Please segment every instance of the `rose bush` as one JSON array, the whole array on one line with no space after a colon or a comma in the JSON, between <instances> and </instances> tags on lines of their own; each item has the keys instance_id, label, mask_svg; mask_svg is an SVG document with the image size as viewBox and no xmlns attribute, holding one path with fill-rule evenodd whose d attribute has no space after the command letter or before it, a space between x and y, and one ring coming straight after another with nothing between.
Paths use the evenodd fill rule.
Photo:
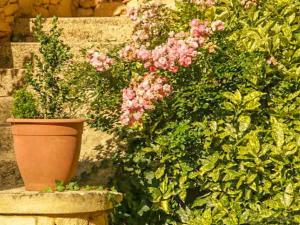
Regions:
<instances>
[{"instance_id":1,"label":"rose bush","mask_svg":"<svg viewBox=\"0 0 300 225\"><path fill-rule=\"evenodd\" d=\"M299 190L300 192L300 62L300 27L299 2L295 0L255 1L219 0L221 1L185 1L178 3L176 11L157 4L148 4L138 9L132 9L129 14L135 24L132 42L121 49L100 58L113 58L114 63L97 72L98 58L96 65L84 64L87 80L82 83L87 83L94 96L90 114L92 126L105 130L117 131L120 137L129 142L125 156L115 158L119 171L113 184L121 192L125 194L123 203L115 211L112 218L115 224L153 225L166 224L300 224Z\"/></svg>"}]
</instances>

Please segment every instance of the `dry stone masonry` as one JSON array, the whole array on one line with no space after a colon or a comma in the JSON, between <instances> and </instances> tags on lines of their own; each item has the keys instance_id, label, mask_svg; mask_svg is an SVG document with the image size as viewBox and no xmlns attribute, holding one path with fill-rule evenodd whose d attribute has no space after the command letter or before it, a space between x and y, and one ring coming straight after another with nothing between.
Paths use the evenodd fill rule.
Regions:
<instances>
[{"instance_id":1,"label":"dry stone masonry","mask_svg":"<svg viewBox=\"0 0 300 225\"><path fill-rule=\"evenodd\" d=\"M12 32L12 25L14 21L14 18L17 13L19 10L19 4L18 0L0 0L0 42L8 40Z\"/></svg>"}]
</instances>

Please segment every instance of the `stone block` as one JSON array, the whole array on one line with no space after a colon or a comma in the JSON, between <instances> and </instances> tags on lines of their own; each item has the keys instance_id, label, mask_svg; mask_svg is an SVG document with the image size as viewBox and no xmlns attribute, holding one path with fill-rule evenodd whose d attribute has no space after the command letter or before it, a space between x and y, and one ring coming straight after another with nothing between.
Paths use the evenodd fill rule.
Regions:
<instances>
[{"instance_id":1,"label":"stone block","mask_svg":"<svg viewBox=\"0 0 300 225\"><path fill-rule=\"evenodd\" d=\"M0 215L0 219L1 225L37 225L34 217L26 216L4 216Z\"/></svg>"},{"instance_id":2,"label":"stone block","mask_svg":"<svg viewBox=\"0 0 300 225\"><path fill-rule=\"evenodd\" d=\"M76 218L59 218L55 219L55 225L89 225L89 221L88 218L83 218L77 217L79 218L74 217Z\"/></svg>"},{"instance_id":3,"label":"stone block","mask_svg":"<svg viewBox=\"0 0 300 225\"><path fill-rule=\"evenodd\" d=\"M0 97L0 124L3 123L5 123L8 118L11 117L12 103L12 98L10 97Z\"/></svg>"},{"instance_id":4,"label":"stone block","mask_svg":"<svg viewBox=\"0 0 300 225\"><path fill-rule=\"evenodd\" d=\"M1 19L0 22L0 31L7 32L11 33L9 32L11 32L11 27L8 25L10 24L5 21L5 18L0 18Z\"/></svg>"},{"instance_id":5,"label":"stone block","mask_svg":"<svg viewBox=\"0 0 300 225\"><path fill-rule=\"evenodd\" d=\"M4 13L7 17L8 16L15 14L19 9L19 5L16 3L12 3L14 4L9 4L4 7Z\"/></svg>"},{"instance_id":6,"label":"stone block","mask_svg":"<svg viewBox=\"0 0 300 225\"><path fill-rule=\"evenodd\" d=\"M55 222L55 218L51 217L44 217L40 216L36 218L36 222L37 224L35 225L56 225Z\"/></svg>"},{"instance_id":7,"label":"stone block","mask_svg":"<svg viewBox=\"0 0 300 225\"><path fill-rule=\"evenodd\" d=\"M0 0L0 7L5 7L3 6L7 5L8 1L9 0Z\"/></svg>"},{"instance_id":8,"label":"stone block","mask_svg":"<svg viewBox=\"0 0 300 225\"><path fill-rule=\"evenodd\" d=\"M110 224L108 222L107 216L106 215L103 215L95 217L90 220L89 225L106 225Z\"/></svg>"},{"instance_id":9,"label":"stone block","mask_svg":"<svg viewBox=\"0 0 300 225\"><path fill-rule=\"evenodd\" d=\"M91 9L78 8L77 11L77 16L80 17L87 17L92 16L94 15L94 11L95 10Z\"/></svg>"},{"instance_id":10,"label":"stone block","mask_svg":"<svg viewBox=\"0 0 300 225\"><path fill-rule=\"evenodd\" d=\"M11 190L5 190L0 192L0 209L1 215L24 215L49 216L55 218L55 224L59 225L64 224L59 222L66 219L71 223L65 224L68 225L73 225L72 221L78 221L83 222L79 225L85 224L85 222L95 215L107 214L114 206L112 199L117 203L121 202L123 198L122 194L116 192L91 190L92 191L79 190L81 191L71 191L47 193L32 191L26 191L23 187Z\"/></svg>"},{"instance_id":11,"label":"stone block","mask_svg":"<svg viewBox=\"0 0 300 225\"><path fill-rule=\"evenodd\" d=\"M50 15L49 10L43 7L35 7L35 13L38 15L39 14L43 16L44 17L49 17Z\"/></svg>"},{"instance_id":12,"label":"stone block","mask_svg":"<svg viewBox=\"0 0 300 225\"><path fill-rule=\"evenodd\" d=\"M79 5L83 8L87 8L85 9L91 8L96 6L96 4L95 0L80 0Z\"/></svg>"},{"instance_id":13,"label":"stone block","mask_svg":"<svg viewBox=\"0 0 300 225\"><path fill-rule=\"evenodd\" d=\"M50 4L55 5L56 5L61 1L59 0L50 0Z\"/></svg>"},{"instance_id":14,"label":"stone block","mask_svg":"<svg viewBox=\"0 0 300 225\"><path fill-rule=\"evenodd\" d=\"M120 11L120 8L123 8L124 6L122 2L112 2L110 3L102 3L96 6L95 11L95 16L102 17L110 17L116 15L114 14Z\"/></svg>"},{"instance_id":15,"label":"stone block","mask_svg":"<svg viewBox=\"0 0 300 225\"><path fill-rule=\"evenodd\" d=\"M5 18L5 22L6 22L11 25L14 21L14 16L8 16Z\"/></svg>"}]
</instances>

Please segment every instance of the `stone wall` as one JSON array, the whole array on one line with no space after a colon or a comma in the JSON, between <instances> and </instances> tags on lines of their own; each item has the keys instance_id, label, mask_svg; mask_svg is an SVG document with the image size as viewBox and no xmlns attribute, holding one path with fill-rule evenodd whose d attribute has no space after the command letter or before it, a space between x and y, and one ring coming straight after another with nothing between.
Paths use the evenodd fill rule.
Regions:
<instances>
[{"instance_id":1,"label":"stone wall","mask_svg":"<svg viewBox=\"0 0 300 225\"><path fill-rule=\"evenodd\" d=\"M0 41L6 41L10 36L12 32L12 28L11 27L14 21L14 18L17 13L18 13L19 9L20 9L18 0L0 0Z\"/></svg>"},{"instance_id":2,"label":"stone wall","mask_svg":"<svg viewBox=\"0 0 300 225\"><path fill-rule=\"evenodd\" d=\"M121 14L122 8L123 10L124 5L121 0L19 0L21 8L20 13L23 17L34 17L39 14L45 17L57 16L64 17L83 17L102 16L100 17L109 16L113 16Z\"/></svg>"}]
</instances>

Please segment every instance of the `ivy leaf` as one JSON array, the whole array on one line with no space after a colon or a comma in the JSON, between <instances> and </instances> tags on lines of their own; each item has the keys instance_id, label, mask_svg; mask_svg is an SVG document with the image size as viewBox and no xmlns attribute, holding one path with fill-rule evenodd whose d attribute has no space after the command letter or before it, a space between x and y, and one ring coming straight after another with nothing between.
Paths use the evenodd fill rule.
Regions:
<instances>
[{"instance_id":1,"label":"ivy leaf","mask_svg":"<svg viewBox=\"0 0 300 225\"><path fill-rule=\"evenodd\" d=\"M209 196L199 196L201 197L197 197L193 203L192 206L193 207L191 208L200 207L208 203L210 198Z\"/></svg>"},{"instance_id":2,"label":"ivy leaf","mask_svg":"<svg viewBox=\"0 0 300 225\"><path fill-rule=\"evenodd\" d=\"M253 150L253 152L258 153L260 150L260 142L258 138L256 133L253 131L254 132L250 132L248 136L248 141L249 139L248 145L251 150Z\"/></svg>"},{"instance_id":3,"label":"ivy leaf","mask_svg":"<svg viewBox=\"0 0 300 225\"><path fill-rule=\"evenodd\" d=\"M170 200L164 200L160 202L160 206L162 210L168 214L170 212L169 201Z\"/></svg>"},{"instance_id":4,"label":"ivy leaf","mask_svg":"<svg viewBox=\"0 0 300 225\"><path fill-rule=\"evenodd\" d=\"M242 115L238 118L239 126L239 131L242 132L246 131L248 128L251 122L251 120L250 116Z\"/></svg>"},{"instance_id":5,"label":"ivy leaf","mask_svg":"<svg viewBox=\"0 0 300 225\"><path fill-rule=\"evenodd\" d=\"M283 146L284 142L284 135L283 126L282 124L278 122L276 118L272 116L270 120L271 121L272 129L272 135L276 143L277 147L281 148Z\"/></svg>"},{"instance_id":6,"label":"ivy leaf","mask_svg":"<svg viewBox=\"0 0 300 225\"><path fill-rule=\"evenodd\" d=\"M155 174L155 178L158 179L159 179L164 175L165 171L165 166L161 167L160 167L156 170Z\"/></svg>"},{"instance_id":7,"label":"ivy leaf","mask_svg":"<svg viewBox=\"0 0 300 225\"><path fill-rule=\"evenodd\" d=\"M136 213L140 216L143 216L144 213L149 211L150 209L151 208L147 205L143 205L142 208Z\"/></svg>"},{"instance_id":8,"label":"ivy leaf","mask_svg":"<svg viewBox=\"0 0 300 225\"><path fill-rule=\"evenodd\" d=\"M211 225L213 221L212 218L212 213L210 208L208 209L207 209L203 212L202 217L201 224L206 225Z\"/></svg>"},{"instance_id":9,"label":"ivy leaf","mask_svg":"<svg viewBox=\"0 0 300 225\"><path fill-rule=\"evenodd\" d=\"M293 194L294 190L293 186L290 182L290 184L288 184L285 190L283 197L283 203L285 207L287 207L291 206L292 202L293 202L294 196Z\"/></svg>"},{"instance_id":10,"label":"ivy leaf","mask_svg":"<svg viewBox=\"0 0 300 225\"><path fill-rule=\"evenodd\" d=\"M241 92L240 94L239 90L235 90L237 91L234 93L228 92L224 92L223 95L224 97L232 102L236 105L240 104L240 103L242 99Z\"/></svg>"},{"instance_id":11,"label":"ivy leaf","mask_svg":"<svg viewBox=\"0 0 300 225\"><path fill-rule=\"evenodd\" d=\"M257 176L257 174L250 174L252 175L248 176L247 180L247 184L249 184L253 183Z\"/></svg>"},{"instance_id":12,"label":"ivy leaf","mask_svg":"<svg viewBox=\"0 0 300 225\"><path fill-rule=\"evenodd\" d=\"M150 194L151 194L152 198L152 201L155 202L159 202L162 197L162 195L161 191L157 188L153 187L149 187L148 189Z\"/></svg>"},{"instance_id":13,"label":"ivy leaf","mask_svg":"<svg viewBox=\"0 0 300 225\"><path fill-rule=\"evenodd\" d=\"M263 94L263 93L256 91L254 91L244 97L243 100L243 104L245 105L245 109L248 110L253 110L259 107L260 105L260 101L259 103L260 98Z\"/></svg>"}]
</instances>

